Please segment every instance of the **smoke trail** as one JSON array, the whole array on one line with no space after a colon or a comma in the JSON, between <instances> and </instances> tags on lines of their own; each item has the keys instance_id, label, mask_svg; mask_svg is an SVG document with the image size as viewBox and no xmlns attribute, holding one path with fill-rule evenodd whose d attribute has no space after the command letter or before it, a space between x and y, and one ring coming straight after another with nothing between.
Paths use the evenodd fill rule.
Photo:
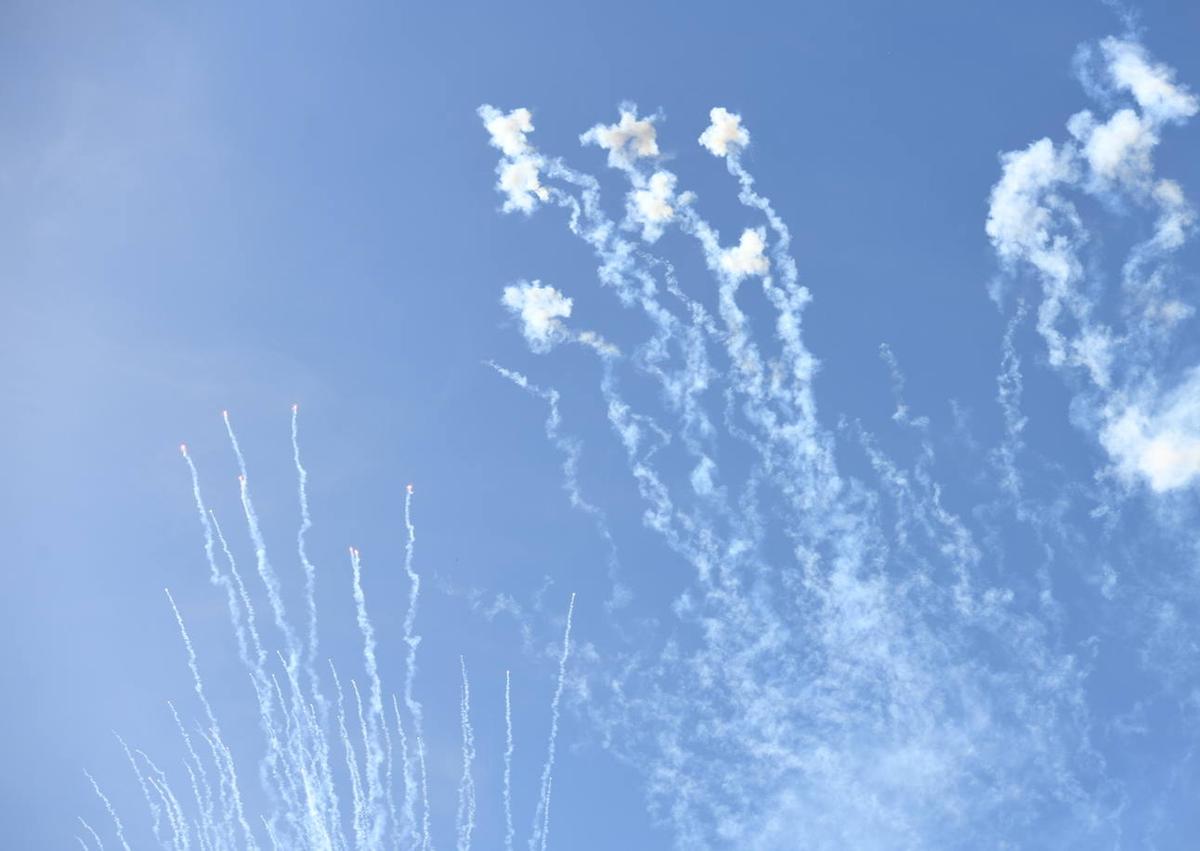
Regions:
<instances>
[{"instance_id":1,"label":"smoke trail","mask_svg":"<svg viewBox=\"0 0 1200 851\"><path fill-rule=\"evenodd\" d=\"M264 668L266 655L256 625L254 608L232 552L223 534L214 512L207 509L202 496L197 469L185 445L179 447L191 474L193 494L204 533L205 551L212 583L224 588L241 659L251 674L258 703L260 723L268 739L268 756L262 770L279 780L275 788L286 795L287 790L278 766L279 760L287 756L281 752L278 736L274 728L271 691ZM223 575L216 565L213 542L214 533L219 542L229 567L229 576ZM246 635L255 655L251 658Z\"/></svg>"},{"instance_id":2,"label":"smoke trail","mask_svg":"<svg viewBox=\"0 0 1200 851\"><path fill-rule=\"evenodd\" d=\"M393 791L393 741L384 712L376 633L367 612L360 551L350 548L353 597L369 688L363 690L351 679L364 756L361 763L346 717L345 694L332 659L328 662L337 697L333 734L341 741L352 802L353 837L348 840L340 812L321 707L324 703L317 675L305 672L315 640L302 651L286 618L281 585L270 564L249 490L244 459L227 413L223 420L240 469L239 493L262 578L285 648L275 652L288 686L266 666L267 649L257 629L253 602L216 516L205 503L196 466L184 445L180 450L189 469L194 502L200 518L211 583L223 589L240 659L249 675L266 744L258 771L271 808L257 817L271 849L307 848L324 851L366 851L392 845L432 850L431 807L422 705L416 696L417 651L422 640L415 630L422 578L415 568L415 527L412 516L413 487L406 487L404 518L407 535L404 565L409 584L409 604L404 616L405 676L402 702L411 719L417 758L413 760L399 697L392 695L404 788L404 806L398 817ZM259 844L247 818L234 761L201 675L195 647L171 591L164 588L183 642L194 689L205 719L191 734L172 703L167 703L184 744L183 767L190 782L191 801L178 799L166 774L142 751L131 748L118 737L150 813L155 840L175 851L221 851L236 848L258 851ZM476 744L470 716L470 683L464 657L459 657L463 688L460 707L463 767L458 789L457 848L470 849L477 827ZM511 676L505 672L506 745L504 782L505 848L513 848ZM296 409L292 413L292 450L300 481L301 527L296 544L302 562L306 562L304 535L311 525L306 492L307 474L299 459ZM554 698L547 770L551 772L575 596L571 596L559 684ZM547 775L540 793L535 830L545 846L551 784ZM93 780L127 850L123 825ZM209 749L203 760L192 737L197 734ZM216 549L218 542L227 564L218 567ZM418 783L422 809L419 829L416 808ZM557 425L557 410L551 405L553 425ZM316 616L313 596L308 614ZM301 680L311 681L311 695ZM90 847L83 835L78 843Z\"/></svg>"},{"instance_id":3,"label":"smoke trail","mask_svg":"<svg viewBox=\"0 0 1200 851\"><path fill-rule=\"evenodd\" d=\"M98 847L99 851L103 851L104 845L99 836L89 823L81 817L79 817L79 821L94 839ZM77 837L82 845L86 848L88 847L81 838Z\"/></svg>"},{"instance_id":4,"label":"smoke trail","mask_svg":"<svg viewBox=\"0 0 1200 851\"><path fill-rule=\"evenodd\" d=\"M404 636L407 647L404 693L404 700L412 720L417 751L423 811L422 822L422 851L430 849L430 816L425 751L423 732L423 712L421 704L415 699L413 686L416 672L416 651L421 639L414 631L420 588L420 577L413 567L415 540L415 529L411 517L411 511L414 489L410 483L405 492L404 514L407 536L404 565L410 585L409 605L404 622ZM406 789L406 807L409 793Z\"/></svg>"},{"instance_id":5,"label":"smoke trail","mask_svg":"<svg viewBox=\"0 0 1200 851\"><path fill-rule=\"evenodd\" d=\"M343 746L347 768L351 784L353 811L352 820L358 849L365 847L364 806L361 776L358 769L357 758L346 723L344 703L344 692L332 660L328 663L334 680L337 699L336 704L339 735Z\"/></svg>"},{"instance_id":6,"label":"smoke trail","mask_svg":"<svg viewBox=\"0 0 1200 851\"><path fill-rule=\"evenodd\" d=\"M152 816L152 831L155 839L161 843L160 829L161 825L161 808L152 800L145 778L137 764L130 749L122 737L114 731L114 735L120 744L133 770Z\"/></svg>"},{"instance_id":7,"label":"smoke trail","mask_svg":"<svg viewBox=\"0 0 1200 851\"><path fill-rule=\"evenodd\" d=\"M194 792L197 799L197 806L200 816L201 834L210 833L216 833L216 828L213 809L213 794L203 764L193 745L191 737L187 732L172 701L168 701L168 706L184 743L187 752L195 767L196 775L193 779ZM189 766L189 775L193 771ZM197 789L197 780L200 785Z\"/></svg>"},{"instance_id":8,"label":"smoke trail","mask_svg":"<svg viewBox=\"0 0 1200 851\"><path fill-rule=\"evenodd\" d=\"M474 735L470 720L470 688L464 657L460 656L460 664L462 679L462 692L460 710L460 721L462 741L463 772L459 787L458 809L456 818L458 837L458 851L469 851L475 826L476 810L476 792L472 769L475 754Z\"/></svg>"},{"instance_id":9,"label":"smoke trail","mask_svg":"<svg viewBox=\"0 0 1200 851\"><path fill-rule=\"evenodd\" d=\"M193 646L181 616L169 589L164 589L176 619L188 656L188 664L193 676L194 689L207 717L214 744L221 750L225 757L217 763L223 781L229 785L233 806L248 849L257 849L257 845L245 816L232 757L221 739L219 724L204 691L203 684Z\"/></svg>"},{"instance_id":10,"label":"smoke trail","mask_svg":"<svg viewBox=\"0 0 1200 851\"><path fill-rule=\"evenodd\" d=\"M505 820L505 851L512 851L515 832L513 824L511 793L511 774L514 745L512 727L510 684L510 671L505 671L505 725L506 735L505 739L503 793L503 800Z\"/></svg>"},{"instance_id":11,"label":"smoke trail","mask_svg":"<svg viewBox=\"0 0 1200 851\"><path fill-rule=\"evenodd\" d=\"M265 544L249 492L248 477L244 457L232 426L228 411L223 411L222 415L230 442L235 454L240 473L239 477L240 497L251 538L254 545L258 571L266 589L273 613L276 626L283 635L288 654L287 666L293 670L298 663L300 655L295 634L287 619L278 578L268 560Z\"/></svg>"},{"instance_id":12,"label":"smoke trail","mask_svg":"<svg viewBox=\"0 0 1200 851\"><path fill-rule=\"evenodd\" d=\"M392 697L392 703L396 727L400 744L402 764L402 773L404 784L404 797L402 807L403 821L402 837L411 834L415 835L416 827L414 802L415 796L412 792L415 787L415 780L410 760L407 737L397 699L393 692Z\"/></svg>"},{"instance_id":13,"label":"smoke trail","mask_svg":"<svg viewBox=\"0 0 1200 851\"><path fill-rule=\"evenodd\" d=\"M308 612L308 652L307 663L315 690L317 680L315 670L315 662L318 646L317 615L315 596L315 586L316 576L315 569L307 555L304 537L312 525L307 494L307 486L308 474L301 461L298 437L298 404L292 404L291 434L294 462L298 477L298 495L301 514L301 523L297 536L297 550L305 575L305 593ZM323 700L317 692L318 701Z\"/></svg>"},{"instance_id":14,"label":"smoke trail","mask_svg":"<svg viewBox=\"0 0 1200 851\"><path fill-rule=\"evenodd\" d=\"M173 834L173 843L179 851L186 851L190 846L190 827L187 819L177 798L171 789L164 773L143 751L139 750L138 754L153 773L146 778L159 795L166 810Z\"/></svg>"},{"instance_id":15,"label":"smoke trail","mask_svg":"<svg viewBox=\"0 0 1200 851\"><path fill-rule=\"evenodd\" d=\"M100 798L112 820L117 837L125 851L131 851L125 837L123 825L108 797L104 793L90 773L85 770L84 773L90 782L96 795ZM93 835L102 848L104 848L98 836L92 831ZM91 828L84 822L85 827Z\"/></svg>"},{"instance_id":16,"label":"smoke trail","mask_svg":"<svg viewBox=\"0 0 1200 851\"><path fill-rule=\"evenodd\" d=\"M186 444L181 444L180 449L191 476L193 496L203 529L205 555L210 571L210 582L225 589L231 618L241 657L245 663L250 666L246 642L246 634L242 624L242 614L234 588L227 577L218 568L214 552L214 532L219 540L227 558L247 616L250 631L254 639L260 666L262 661L262 653L254 623L254 614L231 553L216 521L215 515L206 507L201 491L197 467L188 452Z\"/></svg>"},{"instance_id":17,"label":"smoke trail","mask_svg":"<svg viewBox=\"0 0 1200 851\"><path fill-rule=\"evenodd\" d=\"M819 845L841 835L847 845L863 845L874 826L914 832L912 811L950 799L934 782L924 783L914 808L873 771L872 760L912 750L945 761L946 776L971 776L989 764L982 747L1003 758L1014 751L1000 737L981 743L949 713L947 734L931 742L922 707L953 700L954 690L985 688L990 676L967 654L952 685L935 680L947 647L962 648L970 628L1007 641L1015 659L1032 655L1048 666L1063 665L1036 628L991 604L983 623L961 612L967 570L979 559L961 524L943 509L925 458L911 475L918 487L897 487L897 499L923 501L917 509L901 504L902 521L926 534L940 556L951 559L958 582L943 593L904 552L899 561L876 520L878 494L837 471L833 435L818 422L811 384L817 361L802 344L799 317L808 297L787 251L791 235L736 158L750 137L735 126L706 131L701 143L723 158L739 181L741 202L765 214L771 229L744 228L740 242L729 249L694 207L695 195L675 192L675 177L659 170L648 179L636 161L656 146L630 140L652 138L652 126L622 106L621 124L592 130L583 139L600 144L633 184L625 220L613 223L602 212L597 181L536 153L523 137L533 126L518 113L481 110L493 143L505 153L501 177L521 159L573 189L512 196L516 184L500 182L515 209L550 200L569 212L568 228L595 249L600 283L613 288L623 306L640 305L656 329L631 362L661 382L665 404L682 420L683 445L696 459L687 506L649 460L666 442L646 439L663 432L651 418L632 409L618 394L614 358L605 355L601 391L646 509L644 522L696 568L702 586L681 596L674 615L701 637L696 651L666 644L672 656L655 659L635 650L624 675L645 677L649 697L632 697L621 682L613 685L619 724L638 712L648 720L625 731L660 754L648 767L651 797L675 821L679 848L731 844L741 847ZM652 243L665 220L695 239L716 286L718 328L702 307L681 293L669 263L649 256L619 235L641 225L644 240ZM712 377L723 380L725 436L745 444L754 452L740 498L731 500L718 477L712 425L699 399ZM1063 764L1062 745L1031 718L1013 726L1014 739L1030 728L1031 768L1045 771L1062 801L1081 801ZM775 313L773 343L782 347L782 357L767 357L738 298L745 280L758 282ZM758 504L765 486L782 496L782 529L796 556L795 569L766 556L766 518ZM1026 697L1078 719L1078 680L1050 695L1042 684L1002 671L1028 689ZM687 326L656 303L653 269L664 269L667 287L692 315ZM781 806L794 810L803 831L792 837L772 836ZM723 349L729 365L718 372L707 365L706 337ZM867 749L850 736L858 723L880 732ZM1078 735L1086 749L1086 734L1068 720L1054 734ZM956 603L963 620L939 618L946 601ZM667 361L676 338L685 362L676 370ZM551 347L525 327L532 349L540 355ZM617 742L630 758L645 762L642 750ZM864 800L878 801L886 813L861 809ZM881 476L894 470L876 453ZM578 339L564 330L548 343ZM548 805L539 812L545 835Z\"/></svg>"},{"instance_id":18,"label":"smoke trail","mask_svg":"<svg viewBox=\"0 0 1200 851\"><path fill-rule=\"evenodd\" d=\"M364 593L361 582L361 564L359 551L351 546L350 551L353 579L353 595L356 607L357 622L363 641L364 666L370 682L369 704L366 721L363 726L365 768L368 802L372 815L371 839L373 843L381 843L386 827L386 817L382 808L384 792L380 784L380 774L385 758L380 742L380 725L384 724L382 689L377 667L375 632L367 613Z\"/></svg>"},{"instance_id":19,"label":"smoke trail","mask_svg":"<svg viewBox=\"0 0 1200 851\"><path fill-rule=\"evenodd\" d=\"M569 604L560 658L557 685L551 705L551 723L546 761L543 768L541 783L541 792L535 815L529 846L532 851L539 848L543 851L547 848L549 824L549 811L552 775L559 721L559 706L565 683L567 661L569 656L571 628L576 594L572 593Z\"/></svg>"}]
</instances>

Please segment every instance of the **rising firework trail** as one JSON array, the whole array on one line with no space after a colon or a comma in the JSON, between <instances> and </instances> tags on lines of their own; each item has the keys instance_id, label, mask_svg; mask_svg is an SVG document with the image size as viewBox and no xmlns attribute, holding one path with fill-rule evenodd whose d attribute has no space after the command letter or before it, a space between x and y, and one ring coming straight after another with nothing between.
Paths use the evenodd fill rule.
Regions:
<instances>
[{"instance_id":1,"label":"rising firework trail","mask_svg":"<svg viewBox=\"0 0 1200 851\"><path fill-rule=\"evenodd\" d=\"M300 524L297 540L309 629L306 644L298 641L283 604L283 583L266 556L266 546L249 490L245 459L227 412L222 416L238 467L238 493L258 569L283 649L270 648L271 637L258 631L251 591L244 583L232 547L201 491L199 471L186 445L180 445L200 521L207 578L223 593L241 662L252 686L264 745L258 767L267 809L257 813L243 796L236 761L203 680L196 649L173 595L165 591L184 649L202 722L190 731L171 702L168 706L183 746L186 795L178 796L166 772L143 751L117 737L149 814L148 830L159 846L177 851L258 851L263 836L267 847L327 851L381 851L386 848L429 851L435 848L422 703L416 697L417 651L422 639L415 629L422 581L415 562L414 486L404 487L405 550L403 571L409 583L409 604L403 616L404 679L401 697L391 694L393 719L386 718L376 630L369 616L360 550L350 547L350 582L365 679L349 678L355 724L348 723L346 690L332 659L325 679L308 665L316 648L315 568L307 556L305 534L312 525L307 492L308 472L300 462L296 406L292 408L291 451L299 482ZM459 784L454 846L460 851L471 849L476 834L475 733L470 720L470 685L464 659L460 658L462 685L459 713L463 772ZM511 848L512 713L506 673L505 828ZM115 807L88 774L123 850L131 847ZM103 848L102 834L81 818L84 833L76 838L83 848ZM561 665L551 737L557 736L557 702L562 693ZM348 813L340 805L339 790L348 803ZM332 695L328 699L322 683L331 683ZM399 772L392 770L398 744ZM334 765L340 747L343 765Z\"/></svg>"}]
</instances>

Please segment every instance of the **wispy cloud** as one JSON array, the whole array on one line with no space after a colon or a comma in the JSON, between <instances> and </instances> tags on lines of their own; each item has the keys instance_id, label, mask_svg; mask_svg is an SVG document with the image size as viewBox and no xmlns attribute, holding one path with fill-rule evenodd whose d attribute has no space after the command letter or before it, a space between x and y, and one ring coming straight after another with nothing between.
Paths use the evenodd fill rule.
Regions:
<instances>
[{"instance_id":1,"label":"wispy cloud","mask_svg":"<svg viewBox=\"0 0 1200 851\"><path fill-rule=\"evenodd\" d=\"M1153 156L1167 125L1183 123L1200 109L1196 96L1178 83L1171 68L1153 61L1139 41L1109 37L1081 52L1077 66L1090 93L1115 102L1132 96L1133 104L1117 106L1106 119L1084 109L1066 121L1070 139L1057 145L1048 138L1002 156L1003 174L993 190L986 230L1002 261L1014 268L1027 264L1042 282L1042 298L1036 319L1052 365L1061 369L1083 368L1092 388L1079 398L1099 442L1111 456L1117 473L1128 482L1145 481L1156 493L1185 488L1200 477L1200 401L1194 378L1171 371L1162 355L1165 341L1194 310L1177 296L1166 269L1170 254L1182 246L1194 230L1194 212L1177 182L1157 176ZM1071 194L1096 197L1109 206L1123 204L1155 214L1152 236L1132 248L1123 268L1121 292L1103 295L1089 279L1085 257L1091 231ZM1114 295L1121 325L1099 318Z\"/></svg>"}]
</instances>

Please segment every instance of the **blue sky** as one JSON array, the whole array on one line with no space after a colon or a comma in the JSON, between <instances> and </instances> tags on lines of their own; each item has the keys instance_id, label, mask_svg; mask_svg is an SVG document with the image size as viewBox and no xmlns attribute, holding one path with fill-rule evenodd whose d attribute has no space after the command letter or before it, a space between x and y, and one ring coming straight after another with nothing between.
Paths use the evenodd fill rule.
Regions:
<instances>
[{"instance_id":1,"label":"blue sky","mask_svg":"<svg viewBox=\"0 0 1200 851\"><path fill-rule=\"evenodd\" d=\"M0 822L11 847L77 847L81 816L114 848L115 828L82 771L90 771L117 809L132 848L152 846L151 816L113 730L154 759L191 809L184 748L166 701L191 724L204 718L164 586L176 599L253 819L276 808L257 780L264 741L222 590L211 583L181 440L245 572L255 563L221 411L228 410L246 457L254 502L293 623L304 625L290 406L296 402L313 522L306 544L317 574L321 651L347 680L365 681L347 546L358 546L384 686L397 691L405 678L404 486L413 482L420 597L416 695L424 705L433 844L454 846L462 760L459 655L469 668L478 802L474 847L503 847L504 674L511 670L516 844L528 845L543 779L568 601L576 593L553 771L551 847L1185 847L1196 831L1200 428L1193 199L1200 190L1194 95L1200 87L1200 11L1182 2L1145 3L1126 13L1099 3L728 5L367 5L351 11L258 6L76 8L16 2L0 8L0 380L4 563ZM737 194L742 173L788 228L799 279L789 279L778 228ZM512 166L535 192L509 213L497 183ZM596 179L601 212L568 219ZM335 746L337 781L350 838L349 781ZM800 318L797 338L781 337L779 316ZM267 600L253 587L268 643ZM528 393L491 365L526 376Z\"/></svg>"}]
</instances>

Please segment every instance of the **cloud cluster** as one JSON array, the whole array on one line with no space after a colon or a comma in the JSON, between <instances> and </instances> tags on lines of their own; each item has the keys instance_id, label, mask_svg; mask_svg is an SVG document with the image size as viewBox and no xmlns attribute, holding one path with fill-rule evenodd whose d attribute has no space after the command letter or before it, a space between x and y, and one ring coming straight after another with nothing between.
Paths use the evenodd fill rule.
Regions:
<instances>
[{"instance_id":1,"label":"cloud cluster","mask_svg":"<svg viewBox=\"0 0 1200 851\"><path fill-rule=\"evenodd\" d=\"M1176 83L1174 71L1166 65L1152 63L1142 45L1136 41L1107 37L1099 43L1107 62L1107 70L1114 86L1132 94L1142 111L1155 122L1179 122L1194 115L1200 108L1197 98L1184 87Z\"/></svg>"},{"instance_id":2,"label":"cloud cluster","mask_svg":"<svg viewBox=\"0 0 1200 851\"><path fill-rule=\"evenodd\" d=\"M1151 399L1147 405L1132 403L1115 408L1119 412L1110 420L1101 433L1101 440L1106 449L1117 461L1119 471L1127 477L1144 476L1152 489L1160 493L1180 488L1200 478L1200 369L1195 369L1188 378L1163 399Z\"/></svg>"},{"instance_id":3,"label":"cloud cluster","mask_svg":"<svg viewBox=\"0 0 1200 851\"><path fill-rule=\"evenodd\" d=\"M735 280L754 275L765 275L769 268L769 262L764 254L765 242L765 232L762 228L748 229L744 230L737 245L723 251L720 256L720 265L724 272Z\"/></svg>"},{"instance_id":4,"label":"cloud cluster","mask_svg":"<svg viewBox=\"0 0 1200 851\"><path fill-rule=\"evenodd\" d=\"M697 141L715 156L724 157L733 150L746 147L750 141L749 131L741 125L741 116L721 107L710 109L710 126L703 131Z\"/></svg>"},{"instance_id":5,"label":"cloud cluster","mask_svg":"<svg viewBox=\"0 0 1200 851\"><path fill-rule=\"evenodd\" d=\"M502 151L504 157L497 167L498 180L497 187L506 197L503 209L506 213L515 210L528 214L535 208L538 202L546 202L549 198L549 191L540 183L540 172L543 162L528 142L527 135L534 130L531 112L525 108L515 109L506 114L491 105L483 105L477 110L490 137L490 143Z\"/></svg>"},{"instance_id":6,"label":"cloud cluster","mask_svg":"<svg viewBox=\"0 0 1200 851\"><path fill-rule=\"evenodd\" d=\"M639 158L658 157L659 151L653 118L638 118L636 106L624 103L621 108L619 123L612 125L598 124L581 135L580 141L585 144L595 144L608 152L608 165L619 168L629 168Z\"/></svg>"},{"instance_id":7,"label":"cloud cluster","mask_svg":"<svg viewBox=\"0 0 1200 851\"><path fill-rule=\"evenodd\" d=\"M504 288L501 303L521 320L523 334L532 349L537 352L546 352L556 343L569 336L561 320L570 317L574 301L553 287L542 285L540 281L522 282Z\"/></svg>"},{"instance_id":8,"label":"cloud cluster","mask_svg":"<svg viewBox=\"0 0 1200 851\"><path fill-rule=\"evenodd\" d=\"M840 473L836 437L821 421L812 387L817 361L802 339L802 312L810 297L789 254L790 232L737 156L749 139L737 116L717 109L701 144L724 161L744 210L764 224L745 228L731 247L674 177L640 157L631 119L589 131L583 143L602 145L628 184L623 221L607 217L598 179L547 160L569 231L595 251L599 282L627 308L640 310L652 331L626 361L605 360L599 389L613 434L623 448L647 526L695 570L670 608L654 616L668 634L647 629L632 648L581 653L576 692L607 743L644 771L652 809L672 825L677 847L972 847L988 842L1024 846L1045 824L1066 825L1062 847L1104 845L1112 809L1090 745L1085 662L1077 661L1075 644L1059 644L1053 589L988 566L970 526L943 503L931 443L910 470L861 437L875 480ZM994 193L989 230L1007 262L1031 259L1060 284L1043 324L1061 335L1064 358L1103 378L1115 343L1092 317L1077 255L1083 240L1066 194L1088 170L1080 149L1044 141L1005 160L1010 169ZM504 296L535 351L561 340L587 341L566 328L570 300L535 283ZM689 295L670 261L628 237L640 225L644 238L670 222L692 241L717 285L715 305ZM770 323L754 322L739 300L739 280L760 275ZM892 358L899 424L927 435L929 419L911 414L899 396L903 381ZM564 470L573 502L578 494L574 449ZM644 379L661 389L658 404L642 390ZM1066 313L1088 332L1057 327ZM636 371L636 391L622 392L627 371ZM1011 363L1010 393L1019 393L1020 373Z\"/></svg>"},{"instance_id":9,"label":"cloud cluster","mask_svg":"<svg viewBox=\"0 0 1200 851\"><path fill-rule=\"evenodd\" d=\"M656 172L629 192L629 219L642 227L642 236L648 242L653 242L661 236L665 225L675 218L675 189L678 178L670 172L662 170Z\"/></svg>"},{"instance_id":10,"label":"cloud cluster","mask_svg":"<svg viewBox=\"0 0 1200 851\"><path fill-rule=\"evenodd\" d=\"M1105 38L1096 50L1084 50L1081 71L1086 87L1102 97L1132 96L1133 104L1121 106L1103 119L1084 109L1066 122L1071 140L1057 146L1048 138L1002 156L1003 174L992 191L986 231L1002 261L1009 265L1028 263L1042 282L1043 297L1037 313L1037 328L1046 343L1051 366L1084 368L1094 389L1086 405L1097 425L1100 444L1110 453L1118 472L1128 479L1143 478L1156 493L1183 487L1200 479L1195 447L1200 446L1200 397L1183 384L1168 399L1157 391L1171 379L1146 370L1152 353L1161 349L1164 333L1193 314L1192 308L1172 295L1165 273L1168 253L1182 246L1194 228L1195 213L1176 182L1156 176L1153 155L1166 125L1181 122L1200 111L1196 97L1175 81L1172 69L1151 61L1141 44L1127 39ZM1097 288L1090 284L1082 254L1091 237L1079 211L1068 196L1078 191L1104 200L1107 206L1157 209L1153 236L1133 248L1124 266L1121 313L1130 325L1120 330L1100 321ZM1087 66L1099 59L1098 69Z\"/></svg>"}]
</instances>

